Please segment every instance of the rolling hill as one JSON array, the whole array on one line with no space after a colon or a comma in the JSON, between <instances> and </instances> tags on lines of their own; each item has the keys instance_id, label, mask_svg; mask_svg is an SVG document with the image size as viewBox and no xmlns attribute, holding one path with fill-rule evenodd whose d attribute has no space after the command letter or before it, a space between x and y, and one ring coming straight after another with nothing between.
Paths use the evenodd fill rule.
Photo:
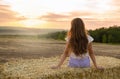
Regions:
<instances>
[{"instance_id":1,"label":"rolling hill","mask_svg":"<svg viewBox=\"0 0 120 79\"><path fill-rule=\"evenodd\" d=\"M45 34L58 31L62 31L62 29L40 29L30 28L16 27L8 27L4 26L6 27L2 26L0 28L0 35L38 35Z\"/></svg>"}]
</instances>

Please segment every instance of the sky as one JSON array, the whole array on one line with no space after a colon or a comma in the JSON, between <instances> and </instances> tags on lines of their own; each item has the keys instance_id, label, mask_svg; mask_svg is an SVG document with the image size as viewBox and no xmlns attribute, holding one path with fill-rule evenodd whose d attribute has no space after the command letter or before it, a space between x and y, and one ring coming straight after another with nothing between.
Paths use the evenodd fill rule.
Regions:
<instances>
[{"instance_id":1,"label":"sky","mask_svg":"<svg viewBox=\"0 0 120 79\"><path fill-rule=\"evenodd\" d=\"M120 25L120 1L118 0L0 0L0 26L13 26L18 27L37 28L46 28L65 29L69 29L70 27L70 23L72 19L77 17L82 18L85 24L87 30L88 29L94 29L103 27L107 27L115 25Z\"/></svg>"}]
</instances>

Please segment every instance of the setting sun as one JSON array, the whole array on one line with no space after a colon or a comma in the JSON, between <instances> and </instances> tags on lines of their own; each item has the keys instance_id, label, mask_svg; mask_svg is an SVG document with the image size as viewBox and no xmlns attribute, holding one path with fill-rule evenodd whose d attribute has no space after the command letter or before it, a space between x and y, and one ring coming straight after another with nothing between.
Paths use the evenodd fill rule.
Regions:
<instances>
[{"instance_id":1,"label":"setting sun","mask_svg":"<svg viewBox=\"0 0 120 79\"><path fill-rule=\"evenodd\" d=\"M45 23L45 21L43 21L32 19L28 19L30 20L21 21L20 23L24 25L26 27L35 28L39 25L41 25Z\"/></svg>"}]
</instances>

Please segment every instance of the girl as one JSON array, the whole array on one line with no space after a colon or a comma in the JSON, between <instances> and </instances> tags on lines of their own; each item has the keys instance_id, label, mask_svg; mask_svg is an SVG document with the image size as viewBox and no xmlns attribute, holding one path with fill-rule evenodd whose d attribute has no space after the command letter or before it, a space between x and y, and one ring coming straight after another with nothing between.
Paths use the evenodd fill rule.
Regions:
<instances>
[{"instance_id":1,"label":"girl","mask_svg":"<svg viewBox=\"0 0 120 79\"><path fill-rule=\"evenodd\" d=\"M86 33L85 26L82 20L83 19L78 18L74 18L76 19L73 19L71 23L71 27L70 31L69 31L66 39L67 43L66 42L66 47L62 56L61 55L60 63L59 61L58 65L51 67L54 69L60 68L67 56L69 56L69 61L68 66L71 67L77 68L78 67L85 67L83 68L87 67L90 67L90 62L89 55L92 60L95 67L95 68L99 69L103 69L104 68L100 67L97 66L95 56L92 49L92 44L93 38L89 35Z\"/></svg>"}]
</instances>

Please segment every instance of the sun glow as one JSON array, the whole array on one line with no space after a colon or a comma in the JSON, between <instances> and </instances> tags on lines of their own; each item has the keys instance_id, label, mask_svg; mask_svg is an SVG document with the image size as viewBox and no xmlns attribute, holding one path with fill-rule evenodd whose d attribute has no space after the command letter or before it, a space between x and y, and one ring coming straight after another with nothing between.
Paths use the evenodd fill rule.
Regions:
<instances>
[{"instance_id":1,"label":"sun glow","mask_svg":"<svg viewBox=\"0 0 120 79\"><path fill-rule=\"evenodd\" d=\"M47 22L44 21L32 19L28 19L30 20L21 21L20 23L24 25L26 27L32 27L30 28L34 27L35 28L36 26L36 29L39 24L39 26Z\"/></svg>"},{"instance_id":2,"label":"sun glow","mask_svg":"<svg viewBox=\"0 0 120 79\"><path fill-rule=\"evenodd\" d=\"M79 17L83 18L86 23L86 26L91 28L95 28L92 26L98 27L102 27L101 24L105 26L110 26L115 24L116 25L120 25L120 5L119 7L120 3L119 0L103 0L105 1L97 0L52 0L52 3L51 0L0 0L0 26L21 26L31 28L52 28L68 28L71 20L75 17ZM103 23L100 23L101 22Z\"/></svg>"}]
</instances>

